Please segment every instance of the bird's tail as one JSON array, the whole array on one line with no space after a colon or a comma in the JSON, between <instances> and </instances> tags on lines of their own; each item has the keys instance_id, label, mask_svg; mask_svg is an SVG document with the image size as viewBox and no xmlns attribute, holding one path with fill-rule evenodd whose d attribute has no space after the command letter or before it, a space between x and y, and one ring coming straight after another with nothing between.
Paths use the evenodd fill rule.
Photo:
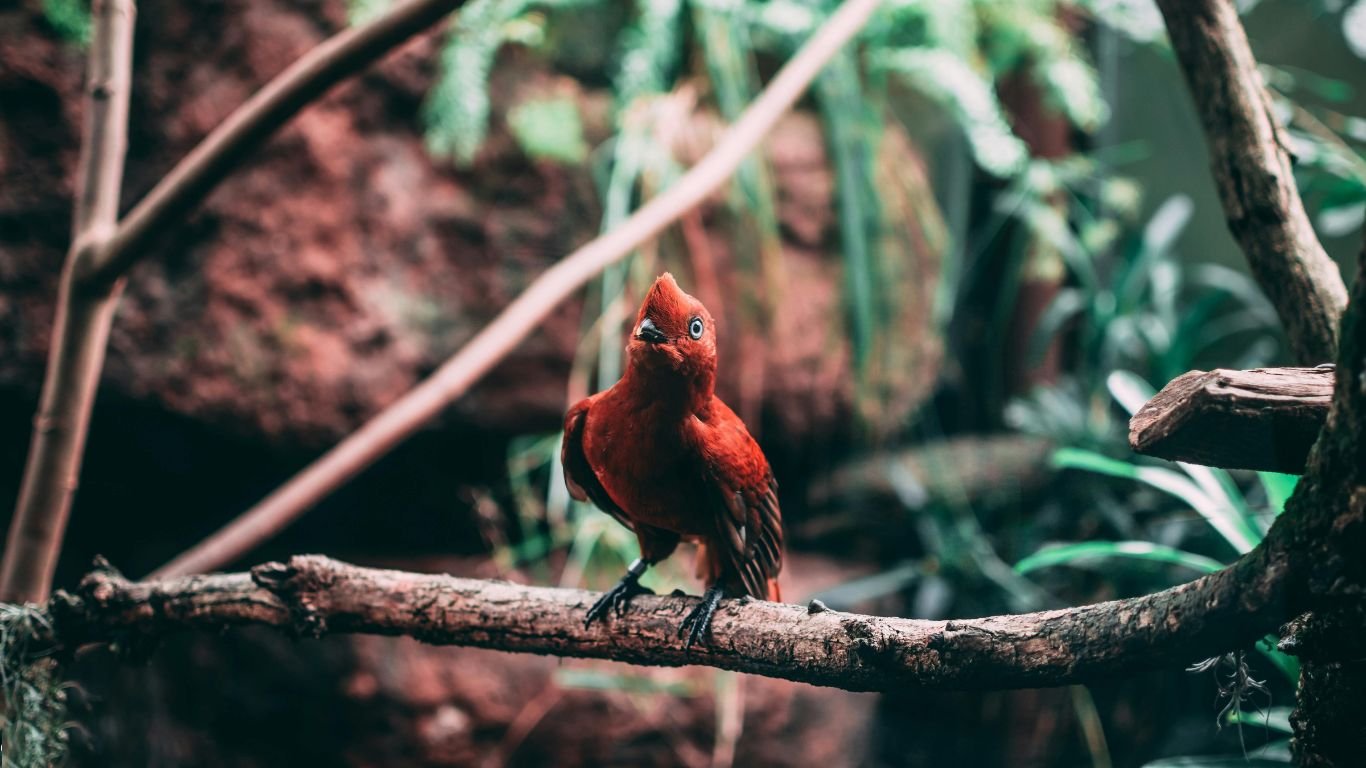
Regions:
<instances>
[{"instance_id":1,"label":"bird's tail","mask_svg":"<svg viewBox=\"0 0 1366 768\"><path fill-rule=\"evenodd\" d=\"M773 602L782 602L781 592L777 578L770 578L767 583L768 591L768 595L766 599Z\"/></svg>"},{"instance_id":2,"label":"bird's tail","mask_svg":"<svg viewBox=\"0 0 1366 768\"><path fill-rule=\"evenodd\" d=\"M699 542L697 546L697 554L695 562L695 576L709 586L727 578L725 567L715 548L709 546L704 542ZM753 594L752 597L768 600L774 602L782 602L781 591L776 577L767 579L765 594ZM735 594L744 594L746 590L740 585L738 579L734 579L732 584Z\"/></svg>"}]
</instances>

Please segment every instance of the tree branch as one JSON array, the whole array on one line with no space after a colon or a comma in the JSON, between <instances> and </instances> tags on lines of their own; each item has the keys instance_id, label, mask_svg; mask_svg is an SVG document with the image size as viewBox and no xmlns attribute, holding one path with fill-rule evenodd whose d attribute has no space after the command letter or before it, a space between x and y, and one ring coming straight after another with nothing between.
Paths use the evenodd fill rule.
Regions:
<instances>
[{"instance_id":1,"label":"tree branch","mask_svg":"<svg viewBox=\"0 0 1366 768\"><path fill-rule=\"evenodd\" d=\"M135 11L133 0L97 0L93 6L93 33L89 55L81 155L79 161L71 248L67 253L60 282L51 350L19 497L0 564L0 600L38 602L47 598L75 490L95 394L114 311L123 285L117 281L89 291L76 278L111 238L117 215L125 154Z\"/></svg>"},{"instance_id":2,"label":"tree branch","mask_svg":"<svg viewBox=\"0 0 1366 768\"><path fill-rule=\"evenodd\" d=\"M1326 421L1331 403L1335 377L1332 368L1279 368L1275 369L1192 371L1170 382L1131 418L1129 442L1135 452L1172 460L1229 468L1264 470L1296 474L1303 473L1308 453Z\"/></svg>"},{"instance_id":3,"label":"tree branch","mask_svg":"<svg viewBox=\"0 0 1366 768\"><path fill-rule=\"evenodd\" d=\"M1305 477L1260 545L1226 569L1160 593L1077 608L968 620L924 621L854 615L758 601L729 600L720 607L707 643L686 653L675 631L696 598L640 596L623 617L586 629L581 619L597 594L355 567L313 555L260 566L251 573L186 577L158 582L131 583L106 568L87 576L76 594L58 593L47 606L48 647L71 650L88 641L153 640L169 632L263 624L310 636L342 631L408 636L430 643L458 644L520 652L603 658L649 665L700 664L852 690L886 690L914 687L981 689L1062 685L1143 671L1235 649L1301 613L1360 599L1366 571L1366 407L1366 275L1364 260L1347 316L1331 415L1311 454Z\"/></svg>"},{"instance_id":4,"label":"tree branch","mask_svg":"<svg viewBox=\"0 0 1366 768\"><path fill-rule=\"evenodd\" d=\"M1158 0L1174 50L1181 64L1206 133L1214 175L1230 229L1247 256L1251 270L1279 313L1298 362L1312 365L1336 359L1338 324L1348 296L1338 267L1326 253L1314 233L1294 181L1292 168L1273 116L1269 99L1236 9L1230 0Z\"/></svg>"},{"instance_id":5,"label":"tree branch","mask_svg":"<svg viewBox=\"0 0 1366 768\"><path fill-rule=\"evenodd\" d=\"M780 71L758 97L699 163L659 196L651 200L618 227L574 251L538 277L490 323L433 374L263 500L199 544L154 572L152 579L212 570L234 561L293 522L308 509L422 427L465 392L524 339L561 303L598 273L648 241L725 183L745 158L799 98L829 59L867 23L879 0L846 0Z\"/></svg>"},{"instance_id":6,"label":"tree branch","mask_svg":"<svg viewBox=\"0 0 1366 768\"><path fill-rule=\"evenodd\" d=\"M850 690L875 691L907 688L988 689L1061 685L1184 663L1252 642L1282 621L1281 571L1259 555L1195 582L1149 596L1070 609L968 620L931 621L875 617L751 600L726 600L717 612L709 640L687 652L677 634L679 623L698 598L639 596L623 615L585 630L582 619L597 593L364 568L316 556L297 556L284 563L267 563L248 572L133 583L106 569L89 574L74 595L58 592L50 605L55 635L48 641L67 647L122 638L140 642L182 630L217 631L237 626L265 625L312 638L331 633L407 635L432 644L464 645L516 652L611 659L656 667L698 664Z\"/></svg>"},{"instance_id":7,"label":"tree branch","mask_svg":"<svg viewBox=\"0 0 1366 768\"><path fill-rule=\"evenodd\" d=\"M236 166L278 129L331 88L381 58L390 51L462 6L466 0L407 0L368 24L342 31L312 49L235 110L171 170L122 220L106 247L101 250L88 269L80 275L81 280L94 285L109 284L125 274L144 255L155 236L178 223L200 204Z\"/></svg>"}]
</instances>

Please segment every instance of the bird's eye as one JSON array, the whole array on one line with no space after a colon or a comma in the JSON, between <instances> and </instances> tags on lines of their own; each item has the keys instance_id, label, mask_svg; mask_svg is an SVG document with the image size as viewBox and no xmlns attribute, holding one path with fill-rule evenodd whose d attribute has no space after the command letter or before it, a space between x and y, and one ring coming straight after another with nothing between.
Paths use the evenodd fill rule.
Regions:
<instances>
[{"instance_id":1,"label":"bird's eye","mask_svg":"<svg viewBox=\"0 0 1366 768\"><path fill-rule=\"evenodd\" d=\"M696 340L702 337L704 330L704 325L702 319L698 317L693 317L690 322L688 327L689 333L692 339Z\"/></svg>"}]
</instances>

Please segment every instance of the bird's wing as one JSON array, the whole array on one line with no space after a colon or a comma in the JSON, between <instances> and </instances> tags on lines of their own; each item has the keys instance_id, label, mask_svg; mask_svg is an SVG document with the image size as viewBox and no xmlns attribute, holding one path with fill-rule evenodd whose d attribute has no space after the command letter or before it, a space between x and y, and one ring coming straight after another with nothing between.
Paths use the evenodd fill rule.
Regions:
<instances>
[{"instance_id":1,"label":"bird's wing","mask_svg":"<svg viewBox=\"0 0 1366 768\"><path fill-rule=\"evenodd\" d=\"M739 418L722 403L716 401L712 416L707 422L695 421L694 437L702 465L700 469L707 492L703 501L715 517L718 536L713 545L726 570L738 578L748 594L763 599L775 599L776 591L769 583L777 577L782 565L783 533L776 481L762 452Z\"/></svg>"},{"instance_id":2,"label":"bird's wing","mask_svg":"<svg viewBox=\"0 0 1366 768\"><path fill-rule=\"evenodd\" d=\"M594 399L590 397L580 401L568 411L565 418L561 457L566 486L572 497L580 501L590 501L600 509L615 518L629 529L634 530L634 526L617 504L613 501L589 463L583 449L583 437L590 408Z\"/></svg>"}]
</instances>

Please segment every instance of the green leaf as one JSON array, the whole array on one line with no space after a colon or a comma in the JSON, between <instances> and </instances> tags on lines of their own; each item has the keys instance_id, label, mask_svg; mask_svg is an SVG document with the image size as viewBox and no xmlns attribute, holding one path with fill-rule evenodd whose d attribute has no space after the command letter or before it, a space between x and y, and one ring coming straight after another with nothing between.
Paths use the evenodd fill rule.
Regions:
<instances>
[{"instance_id":1,"label":"green leaf","mask_svg":"<svg viewBox=\"0 0 1366 768\"><path fill-rule=\"evenodd\" d=\"M1258 478L1265 490L1270 508L1277 515L1283 511L1286 503L1294 491L1300 479L1297 475L1284 474L1264 471L1258 473Z\"/></svg>"},{"instance_id":2,"label":"green leaf","mask_svg":"<svg viewBox=\"0 0 1366 768\"><path fill-rule=\"evenodd\" d=\"M1043 568L1056 566L1085 564L1108 559L1129 559L1177 565L1202 573L1212 573L1223 568L1224 564L1212 558L1167 546L1144 541L1102 541L1048 546L1017 562L1014 567L1016 572L1024 574Z\"/></svg>"},{"instance_id":3,"label":"green leaf","mask_svg":"<svg viewBox=\"0 0 1366 768\"><path fill-rule=\"evenodd\" d=\"M1052 339L1058 335L1069 321L1083 313L1088 305L1087 295L1081 290L1069 287L1060 290L1038 321L1028 343L1027 359L1032 367L1041 363Z\"/></svg>"},{"instance_id":4,"label":"green leaf","mask_svg":"<svg viewBox=\"0 0 1366 768\"><path fill-rule=\"evenodd\" d=\"M1288 706L1277 706L1258 711L1231 710L1225 720L1226 724L1233 725L1253 725L1288 734L1293 732L1289 719L1292 709Z\"/></svg>"},{"instance_id":5,"label":"green leaf","mask_svg":"<svg viewBox=\"0 0 1366 768\"><path fill-rule=\"evenodd\" d=\"M1186 757L1167 757L1143 764L1143 768L1286 768L1284 761L1261 757L1233 757L1213 756Z\"/></svg>"},{"instance_id":6,"label":"green leaf","mask_svg":"<svg viewBox=\"0 0 1366 768\"><path fill-rule=\"evenodd\" d=\"M879 280L877 268L881 210L871 182L872 154L868 134L859 119L865 103L854 56L846 52L836 55L817 79L815 86L834 166L844 268L846 306L850 319L851 341L856 373L863 376L872 350L881 313L876 290Z\"/></svg>"},{"instance_id":7,"label":"green leaf","mask_svg":"<svg viewBox=\"0 0 1366 768\"><path fill-rule=\"evenodd\" d=\"M614 80L615 94L619 108L629 105L641 96L666 92L679 63L682 1L678 0L636 0L636 18L623 32L621 37L622 49L619 68Z\"/></svg>"},{"instance_id":8,"label":"green leaf","mask_svg":"<svg viewBox=\"0 0 1366 768\"><path fill-rule=\"evenodd\" d=\"M1141 377L1131 371L1121 370L1114 370L1106 377L1106 385L1113 398L1132 416L1148 402L1156 393L1153 387Z\"/></svg>"},{"instance_id":9,"label":"green leaf","mask_svg":"<svg viewBox=\"0 0 1366 768\"><path fill-rule=\"evenodd\" d=\"M42 10L46 19L63 39L83 47L89 44L92 30L92 22L88 3L81 0L42 0Z\"/></svg>"},{"instance_id":10,"label":"green leaf","mask_svg":"<svg viewBox=\"0 0 1366 768\"><path fill-rule=\"evenodd\" d=\"M1009 176L1023 171L1029 155L1026 146L1011 130L990 82L975 71L965 62L947 51L916 48L870 54L870 63L874 69L899 77L909 85L939 102L953 112L966 134L975 159L982 168L997 176Z\"/></svg>"},{"instance_id":11,"label":"green leaf","mask_svg":"<svg viewBox=\"0 0 1366 768\"><path fill-rule=\"evenodd\" d=\"M1178 466L1221 508L1227 512L1229 519L1237 521L1247 541L1251 541L1253 546L1260 543L1264 535L1263 531L1258 522L1256 514L1246 500L1232 477L1226 470L1182 462L1177 462ZM1237 542L1231 539L1229 543L1239 546Z\"/></svg>"},{"instance_id":12,"label":"green leaf","mask_svg":"<svg viewBox=\"0 0 1366 768\"><path fill-rule=\"evenodd\" d=\"M1094 452L1075 448L1061 448L1054 452L1052 463L1054 467L1081 469L1120 478L1135 480L1179 498L1196 511L1241 555L1254 548L1261 538L1260 533L1250 527L1236 509L1211 497L1201 485L1175 471L1158 467L1136 465L1113 459Z\"/></svg>"},{"instance_id":13,"label":"green leaf","mask_svg":"<svg viewBox=\"0 0 1366 768\"><path fill-rule=\"evenodd\" d=\"M584 139L582 123L577 104L570 98L563 97L541 100L533 100L522 103L509 112L508 121L512 132L519 145L529 157L566 164L579 164L587 157L588 147Z\"/></svg>"}]
</instances>

